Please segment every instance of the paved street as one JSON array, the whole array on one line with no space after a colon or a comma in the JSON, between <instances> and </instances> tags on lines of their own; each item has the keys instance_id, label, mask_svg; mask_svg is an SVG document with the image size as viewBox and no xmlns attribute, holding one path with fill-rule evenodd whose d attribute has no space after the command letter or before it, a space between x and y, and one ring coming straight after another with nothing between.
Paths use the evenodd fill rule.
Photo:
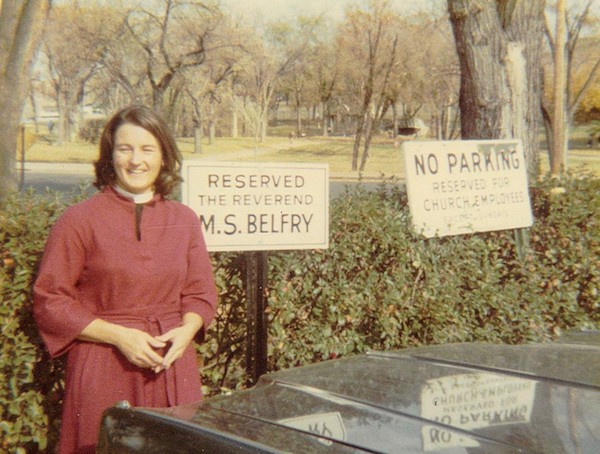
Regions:
<instances>
[{"instance_id":1,"label":"paved street","mask_svg":"<svg viewBox=\"0 0 600 454\"><path fill-rule=\"evenodd\" d=\"M18 182L22 180L23 190L32 188L39 192L44 192L48 189L64 193L78 193L81 186L87 186L90 194L96 189L92 186L94 180L93 164L67 163L31 163L27 162L23 171L22 171L19 164L17 171Z\"/></svg>"}]
</instances>

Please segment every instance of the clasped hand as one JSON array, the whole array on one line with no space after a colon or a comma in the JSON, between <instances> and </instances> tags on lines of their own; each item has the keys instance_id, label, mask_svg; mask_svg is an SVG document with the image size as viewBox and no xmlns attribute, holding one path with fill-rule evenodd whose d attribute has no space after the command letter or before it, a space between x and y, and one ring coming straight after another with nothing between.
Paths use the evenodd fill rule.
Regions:
<instances>
[{"instance_id":1,"label":"clasped hand","mask_svg":"<svg viewBox=\"0 0 600 454\"><path fill-rule=\"evenodd\" d=\"M170 367L175 361L181 357L196 333L195 329L187 325L183 325L175 328L159 336L154 337L143 331L132 328L127 329L118 344L118 348L131 363L139 367L152 369L157 373ZM168 347L163 357L157 350Z\"/></svg>"}]
</instances>

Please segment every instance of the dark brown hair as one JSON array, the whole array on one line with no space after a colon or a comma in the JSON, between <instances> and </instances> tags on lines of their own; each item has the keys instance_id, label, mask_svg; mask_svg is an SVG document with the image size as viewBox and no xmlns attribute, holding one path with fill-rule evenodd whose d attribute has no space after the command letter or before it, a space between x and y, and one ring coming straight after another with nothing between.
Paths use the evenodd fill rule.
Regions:
<instances>
[{"instance_id":1,"label":"dark brown hair","mask_svg":"<svg viewBox=\"0 0 600 454\"><path fill-rule=\"evenodd\" d=\"M105 126L100 139L98 160L94 163L96 179L94 185L99 189L116 184L116 175L113 165L113 156L115 132L122 125L127 123L144 128L154 136L161 147L163 164L155 183L155 191L164 196L168 196L182 180L179 174L182 158L174 138L162 118L150 108L143 106L129 106L117 112L108 122Z\"/></svg>"}]
</instances>

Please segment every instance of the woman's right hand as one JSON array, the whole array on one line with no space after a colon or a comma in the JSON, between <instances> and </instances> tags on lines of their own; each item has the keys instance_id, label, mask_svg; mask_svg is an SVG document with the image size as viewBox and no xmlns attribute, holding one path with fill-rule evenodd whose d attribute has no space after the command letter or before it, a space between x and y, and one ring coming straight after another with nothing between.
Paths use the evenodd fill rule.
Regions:
<instances>
[{"instance_id":1,"label":"woman's right hand","mask_svg":"<svg viewBox=\"0 0 600 454\"><path fill-rule=\"evenodd\" d=\"M143 368L150 368L156 370L160 367L163 361L163 357L155 350L166 347L166 342L161 341L143 331L132 328L126 328L122 327L122 331L118 336L115 346L121 351L128 361L137 366Z\"/></svg>"},{"instance_id":2,"label":"woman's right hand","mask_svg":"<svg viewBox=\"0 0 600 454\"><path fill-rule=\"evenodd\" d=\"M104 343L113 345L119 349L129 362L139 367L152 369L156 372L162 370L163 357L155 350L163 348L167 345L166 342L157 339L146 332L133 328L126 327L105 321L101 319L94 319L87 327L83 329L78 338L85 341Z\"/></svg>"}]
</instances>

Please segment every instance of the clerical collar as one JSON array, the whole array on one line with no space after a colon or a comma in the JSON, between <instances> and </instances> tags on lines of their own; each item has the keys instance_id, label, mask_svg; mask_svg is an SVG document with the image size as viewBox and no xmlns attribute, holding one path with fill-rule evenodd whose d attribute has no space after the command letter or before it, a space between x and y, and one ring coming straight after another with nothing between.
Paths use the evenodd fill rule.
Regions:
<instances>
[{"instance_id":1,"label":"clerical collar","mask_svg":"<svg viewBox=\"0 0 600 454\"><path fill-rule=\"evenodd\" d=\"M144 204L152 200L154 196L154 191L150 190L147 192L139 194L132 193L123 189L117 185L113 185L114 189L120 194L124 196L133 200L137 204Z\"/></svg>"}]
</instances>

